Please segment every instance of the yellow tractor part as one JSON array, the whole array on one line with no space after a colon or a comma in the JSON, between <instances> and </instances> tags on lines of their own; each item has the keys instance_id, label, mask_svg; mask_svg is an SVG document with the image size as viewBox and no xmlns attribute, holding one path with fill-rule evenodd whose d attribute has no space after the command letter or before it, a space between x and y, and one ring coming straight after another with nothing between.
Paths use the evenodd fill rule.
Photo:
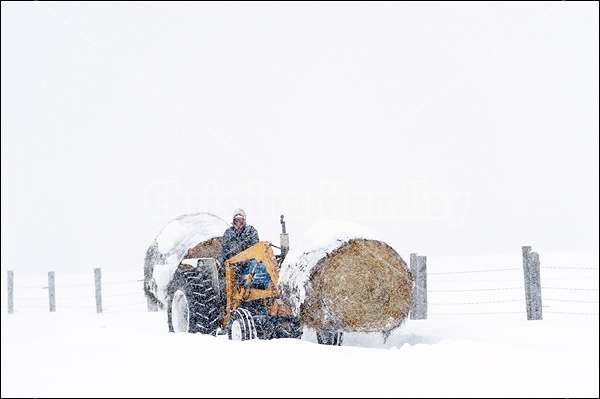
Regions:
<instances>
[{"instance_id":1,"label":"yellow tractor part","mask_svg":"<svg viewBox=\"0 0 600 399\"><path fill-rule=\"evenodd\" d=\"M278 284L280 267L268 241L261 241L224 262L226 290L226 314L222 321L222 328L226 328L229 322L231 313L234 311L244 302L263 299L268 314L272 316L291 316L292 312L284 306L283 302L280 298L280 293L278 289ZM266 289L250 288L249 286L255 274L247 274L242 285L238 286L237 272L233 265L251 260L263 263L271 279L271 281Z\"/></svg>"}]
</instances>

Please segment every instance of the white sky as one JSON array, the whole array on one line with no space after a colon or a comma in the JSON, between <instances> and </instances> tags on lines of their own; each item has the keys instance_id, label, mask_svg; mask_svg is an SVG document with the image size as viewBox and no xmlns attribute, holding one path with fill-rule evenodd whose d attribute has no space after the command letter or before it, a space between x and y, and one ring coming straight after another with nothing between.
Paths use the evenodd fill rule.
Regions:
<instances>
[{"instance_id":1,"label":"white sky","mask_svg":"<svg viewBox=\"0 0 600 399\"><path fill-rule=\"evenodd\" d=\"M440 261L428 258L428 320L408 320L384 342L380 334L346 333L342 347L317 345L314 331L306 330L301 340L285 339L233 342L223 336L215 337L198 334L174 334L168 332L166 312L147 312L140 280L141 272L102 273L103 313L97 315L94 298L93 273L56 273L56 312L48 312L48 298L46 274L15 271L14 314L7 314L6 283L3 275L1 313L2 397L385 397L515 397L597 398L599 393L598 262L580 257L576 266L591 266L595 270L559 268L573 265L558 257L544 257L542 262L543 321L526 321L522 270L472 273L480 264L474 260L452 263L450 258ZM507 267L503 258L488 259L487 269ZM442 265L451 265L450 270L464 273L439 274ZM495 287L522 287L517 290L491 290ZM553 290L549 287L577 289L572 291Z\"/></svg>"},{"instance_id":2,"label":"white sky","mask_svg":"<svg viewBox=\"0 0 600 399\"><path fill-rule=\"evenodd\" d=\"M229 220L234 209L242 206L263 240L278 241L279 216L285 213L291 245L319 218L329 218L361 223L389 237L388 242L406 259L411 251L430 256L508 253L519 253L522 245L532 245L536 251L598 251L599 2L390 2L380 3L42 2L1 2L2 69L1 154L2 269L16 268L31 254L44 262L27 262L27 268L70 270L98 267L136 270L142 267L146 249L163 226L179 215L207 211Z\"/></svg>"}]
</instances>

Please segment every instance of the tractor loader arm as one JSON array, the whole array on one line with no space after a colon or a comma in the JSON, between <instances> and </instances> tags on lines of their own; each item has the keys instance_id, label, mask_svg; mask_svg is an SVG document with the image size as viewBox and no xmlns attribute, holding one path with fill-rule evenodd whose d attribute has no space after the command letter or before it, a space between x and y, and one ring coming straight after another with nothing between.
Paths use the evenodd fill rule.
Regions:
<instances>
[{"instance_id":1,"label":"tractor loader arm","mask_svg":"<svg viewBox=\"0 0 600 399\"><path fill-rule=\"evenodd\" d=\"M291 315L290 311L284 307L283 303L280 299L280 293L278 287L279 274L280 268L275 255L272 249L272 245L267 241L261 241L256 244L225 261L223 265L225 270L226 313L222 321L223 329L229 322L231 313L237 309L242 303L261 299L265 300L265 305L269 314L276 316ZM263 263L271 279L271 281L266 289L250 288L249 286L253 278L253 272L244 277L241 287L237 282L238 281L236 264L249 261L251 260Z\"/></svg>"}]
</instances>

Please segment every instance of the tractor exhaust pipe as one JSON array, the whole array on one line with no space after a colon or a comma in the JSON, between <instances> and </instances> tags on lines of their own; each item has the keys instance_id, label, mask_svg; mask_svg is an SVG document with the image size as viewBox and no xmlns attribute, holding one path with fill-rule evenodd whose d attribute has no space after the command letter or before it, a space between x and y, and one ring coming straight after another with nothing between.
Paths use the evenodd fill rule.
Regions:
<instances>
[{"instance_id":1,"label":"tractor exhaust pipe","mask_svg":"<svg viewBox=\"0 0 600 399\"><path fill-rule=\"evenodd\" d=\"M281 260L282 263L289 250L289 237L286 231L285 223L284 219L284 215L280 215L280 221L282 228L282 232L280 235Z\"/></svg>"}]
</instances>

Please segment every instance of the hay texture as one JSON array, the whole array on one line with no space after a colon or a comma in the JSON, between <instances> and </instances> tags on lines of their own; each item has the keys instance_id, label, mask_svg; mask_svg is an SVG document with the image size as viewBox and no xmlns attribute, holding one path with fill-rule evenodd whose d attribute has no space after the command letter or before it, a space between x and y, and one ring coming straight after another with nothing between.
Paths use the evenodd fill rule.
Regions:
<instances>
[{"instance_id":1,"label":"hay texture","mask_svg":"<svg viewBox=\"0 0 600 399\"><path fill-rule=\"evenodd\" d=\"M407 319L412 299L412 279L407 265L396 251L386 243L377 240L362 238L355 238L347 240L339 240L334 250L323 252L322 248L304 252L289 269L304 270L306 273L297 273L295 279L288 276L280 288L291 306L296 308L302 323L306 326L318 330L331 330L353 332L388 332L401 325Z\"/></svg>"},{"instance_id":2,"label":"hay texture","mask_svg":"<svg viewBox=\"0 0 600 399\"><path fill-rule=\"evenodd\" d=\"M214 237L210 239L199 243L192 248L192 255L186 255L187 258L212 258L219 259L220 257L222 242L222 237Z\"/></svg>"}]
</instances>

